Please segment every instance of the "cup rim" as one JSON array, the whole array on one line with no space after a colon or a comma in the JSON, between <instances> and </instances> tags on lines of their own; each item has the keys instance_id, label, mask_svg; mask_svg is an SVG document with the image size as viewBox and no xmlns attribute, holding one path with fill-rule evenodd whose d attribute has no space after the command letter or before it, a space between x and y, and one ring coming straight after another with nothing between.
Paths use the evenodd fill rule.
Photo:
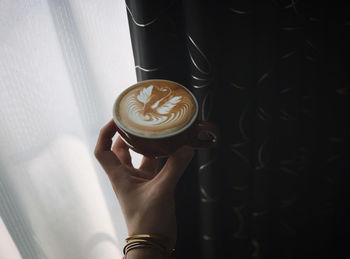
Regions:
<instances>
[{"instance_id":1,"label":"cup rim","mask_svg":"<svg viewBox=\"0 0 350 259\"><path fill-rule=\"evenodd\" d=\"M141 138L152 139L162 139L180 134L189 128L195 122L198 115L199 109L198 102L196 98L192 92L183 85L177 82L169 80L163 79L146 79L148 80L143 80L136 83L128 87L121 92L118 96L114 102L113 106L113 110L112 112L114 121L117 125L119 127L126 132ZM186 126L178 130L161 136L150 136L142 135L132 130L126 128L118 119L116 113L116 107L118 102L120 98L123 94L126 91L130 88L135 86L141 83L147 82L150 81L165 81L179 85L185 89L192 97L195 103L196 108L192 118L191 119L188 124L184 125Z\"/></svg>"}]
</instances>

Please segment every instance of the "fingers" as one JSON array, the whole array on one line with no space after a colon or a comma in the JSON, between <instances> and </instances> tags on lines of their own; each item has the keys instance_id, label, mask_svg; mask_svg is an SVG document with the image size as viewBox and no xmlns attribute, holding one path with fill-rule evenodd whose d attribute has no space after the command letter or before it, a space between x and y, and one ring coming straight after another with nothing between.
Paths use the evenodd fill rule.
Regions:
<instances>
[{"instance_id":1,"label":"fingers","mask_svg":"<svg viewBox=\"0 0 350 259\"><path fill-rule=\"evenodd\" d=\"M185 146L179 149L172 155L168 159L166 163L155 179L161 187L159 188L164 188L164 190L173 190L175 187L179 179L192 159L194 154L193 148Z\"/></svg>"},{"instance_id":2,"label":"fingers","mask_svg":"<svg viewBox=\"0 0 350 259\"><path fill-rule=\"evenodd\" d=\"M113 120L111 120L101 129L95 149L94 154L97 159L106 172L107 174L117 167L121 165L121 163L117 156L111 151L112 141L112 139L115 134L117 130L116 126Z\"/></svg>"},{"instance_id":3,"label":"fingers","mask_svg":"<svg viewBox=\"0 0 350 259\"><path fill-rule=\"evenodd\" d=\"M124 142L120 136L119 135L115 143L112 148L112 150L118 157L121 162L122 163L132 167L131 157L130 155L129 148L125 142Z\"/></svg>"},{"instance_id":4,"label":"fingers","mask_svg":"<svg viewBox=\"0 0 350 259\"><path fill-rule=\"evenodd\" d=\"M144 156L142 159L141 164L139 169L142 171L146 172L153 176L155 174L158 167L159 160L155 158L152 158Z\"/></svg>"}]
</instances>

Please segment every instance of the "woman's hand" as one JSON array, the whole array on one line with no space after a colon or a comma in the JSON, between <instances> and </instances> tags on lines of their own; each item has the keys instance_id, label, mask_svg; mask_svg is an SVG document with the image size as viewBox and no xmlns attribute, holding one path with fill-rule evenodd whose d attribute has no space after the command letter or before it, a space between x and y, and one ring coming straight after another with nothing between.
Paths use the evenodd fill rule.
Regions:
<instances>
[{"instance_id":1,"label":"woman's hand","mask_svg":"<svg viewBox=\"0 0 350 259\"><path fill-rule=\"evenodd\" d=\"M170 156L162 169L157 174L158 159L144 157L139 168L134 168L132 164L128 147L119 136L112 148L112 138L116 132L116 126L112 119L101 131L99 137L95 150L95 155L107 174L111 182L122 209L126 222L129 235L142 234L155 234L167 237L168 241L166 245L169 249L174 249L177 237L175 211L174 192L176 184L191 160L194 153L193 149L189 147L183 147Z\"/></svg>"}]
</instances>

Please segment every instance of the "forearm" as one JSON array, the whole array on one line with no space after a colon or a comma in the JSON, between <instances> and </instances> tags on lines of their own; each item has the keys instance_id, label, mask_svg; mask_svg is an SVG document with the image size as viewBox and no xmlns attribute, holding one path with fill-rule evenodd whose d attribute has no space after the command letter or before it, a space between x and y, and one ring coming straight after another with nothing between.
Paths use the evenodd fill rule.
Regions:
<instances>
[{"instance_id":1,"label":"forearm","mask_svg":"<svg viewBox=\"0 0 350 259\"><path fill-rule=\"evenodd\" d=\"M125 257L127 259L169 259L163 255L160 251L156 249L146 248L141 248L139 249L133 249L129 251Z\"/></svg>"}]
</instances>

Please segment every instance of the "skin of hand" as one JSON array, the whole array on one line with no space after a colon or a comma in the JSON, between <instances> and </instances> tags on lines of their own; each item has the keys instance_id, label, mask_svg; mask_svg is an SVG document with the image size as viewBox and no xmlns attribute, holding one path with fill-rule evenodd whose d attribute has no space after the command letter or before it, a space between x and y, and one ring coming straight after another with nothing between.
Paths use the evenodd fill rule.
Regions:
<instances>
[{"instance_id":1,"label":"skin of hand","mask_svg":"<svg viewBox=\"0 0 350 259\"><path fill-rule=\"evenodd\" d=\"M194 153L194 149L186 146L179 149L173 154L169 156L164 166L158 173L157 171L159 160L147 157L143 157L140 167L137 169L133 167L128 147L119 136L113 145L112 139L115 134L117 129L113 119L101 129L95 150L95 156L108 176L121 207L126 223L129 235L142 234L155 234L163 236L167 238L166 246L169 250L175 247L177 235L176 225L174 193L176 184L193 157Z\"/></svg>"}]
</instances>

